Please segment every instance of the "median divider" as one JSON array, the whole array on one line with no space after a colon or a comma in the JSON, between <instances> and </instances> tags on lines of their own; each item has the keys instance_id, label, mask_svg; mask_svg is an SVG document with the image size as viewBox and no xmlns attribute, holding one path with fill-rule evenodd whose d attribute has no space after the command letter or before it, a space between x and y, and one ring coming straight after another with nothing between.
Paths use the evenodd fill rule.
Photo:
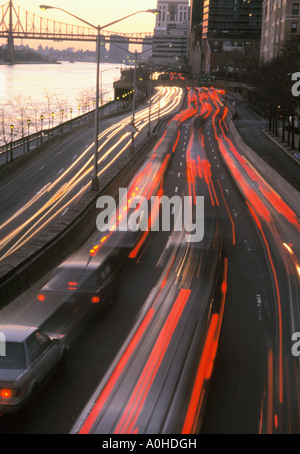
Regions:
<instances>
[{"instance_id":1,"label":"median divider","mask_svg":"<svg viewBox=\"0 0 300 454\"><path fill-rule=\"evenodd\" d=\"M100 181L100 189L97 193L90 191L86 192L66 213L55 220L52 224L33 239L9 256L1 261L0 266L0 309L27 290L46 274L80 247L96 229L96 220L97 214L96 201L101 194L114 195L118 193L119 187L127 186L158 139L158 135L162 134L168 122L170 122L170 116L160 121L160 125L151 136L146 138L138 145L134 154L130 154L129 150L119 161L117 166L112 166L105 174ZM163 140L164 146L172 146L174 141L175 129L172 124L172 132L167 130Z\"/></svg>"}]
</instances>

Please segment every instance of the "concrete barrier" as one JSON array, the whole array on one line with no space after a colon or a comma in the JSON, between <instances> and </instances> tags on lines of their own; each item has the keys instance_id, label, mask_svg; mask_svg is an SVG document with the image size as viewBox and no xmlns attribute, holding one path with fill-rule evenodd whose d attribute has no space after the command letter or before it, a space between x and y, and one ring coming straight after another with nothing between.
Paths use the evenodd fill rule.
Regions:
<instances>
[{"instance_id":1,"label":"concrete barrier","mask_svg":"<svg viewBox=\"0 0 300 454\"><path fill-rule=\"evenodd\" d=\"M296 213L298 217L300 213L300 195L298 191L292 186L280 175L265 161L259 156L243 141L231 119L229 122L228 126L234 142L239 151L249 160L268 182L273 189L278 192L278 193Z\"/></svg>"}]
</instances>

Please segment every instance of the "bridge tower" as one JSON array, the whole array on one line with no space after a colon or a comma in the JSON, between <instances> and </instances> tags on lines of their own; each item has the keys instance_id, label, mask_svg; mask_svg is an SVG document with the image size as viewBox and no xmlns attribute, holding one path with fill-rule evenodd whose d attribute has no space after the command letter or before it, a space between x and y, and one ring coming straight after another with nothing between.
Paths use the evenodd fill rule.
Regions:
<instances>
[{"instance_id":1,"label":"bridge tower","mask_svg":"<svg viewBox=\"0 0 300 454\"><path fill-rule=\"evenodd\" d=\"M9 30L7 42L7 57L6 57L8 62L13 65L15 62L14 44L13 33L13 1L11 0L9 2Z\"/></svg>"}]
</instances>

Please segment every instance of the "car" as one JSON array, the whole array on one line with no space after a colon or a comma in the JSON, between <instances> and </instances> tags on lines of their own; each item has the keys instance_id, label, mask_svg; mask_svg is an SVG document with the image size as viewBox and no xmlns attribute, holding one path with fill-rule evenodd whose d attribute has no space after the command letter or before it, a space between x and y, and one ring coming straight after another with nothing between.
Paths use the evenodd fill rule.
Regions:
<instances>
[{"instance_id":1,"label":"car","mask_svg":"<svg viewBox=\"0 0 300 454\"><path fill-rule=\"evenodd\" d=\"M65 344L64 337L57 334L48 334L36 327L19 325L0 325L1 340L6 340L0 356L0 413L16 413L23 409L33 402L37 393L59 367L64 364L68 347Z\"/></svg>"},{"instance_id":2,"label":"car","mask_svg":"<svg viewBox=\"0 0 300 454\"><path fill-rule=\"evenodd\" d=\"M64 262L56 268L50 279L39 292L37 296L38 301L42 303L49 303L76 304L83 309L90 306L95 306L108 300L115 296L117 289L116 282L116 278L118 274L126 256L123 251L117 249L108 253L99 261L93 261L93 256L87 265L86 261L74 261L71 259Z\"/></svg>"}]
</instances>

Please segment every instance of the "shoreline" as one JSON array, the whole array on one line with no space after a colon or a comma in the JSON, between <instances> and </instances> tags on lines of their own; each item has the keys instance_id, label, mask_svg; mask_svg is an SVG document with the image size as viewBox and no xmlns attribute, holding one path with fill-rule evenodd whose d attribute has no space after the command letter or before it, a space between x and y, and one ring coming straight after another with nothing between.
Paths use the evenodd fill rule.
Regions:
<instances>
[{"instance_id":1,"label":"shoreline","mask_svg":"<svg viewBox=\"0 0 300 454\"><path fill-rule=\"evenodd\" d=\"M0 62L0 66L7 66L24 65L36 64L45 65L58 65L62 63L58 62L48 62L30 61L17 61L13 63L14 64L7 62Z\"/></svg>"}]
</instances>

